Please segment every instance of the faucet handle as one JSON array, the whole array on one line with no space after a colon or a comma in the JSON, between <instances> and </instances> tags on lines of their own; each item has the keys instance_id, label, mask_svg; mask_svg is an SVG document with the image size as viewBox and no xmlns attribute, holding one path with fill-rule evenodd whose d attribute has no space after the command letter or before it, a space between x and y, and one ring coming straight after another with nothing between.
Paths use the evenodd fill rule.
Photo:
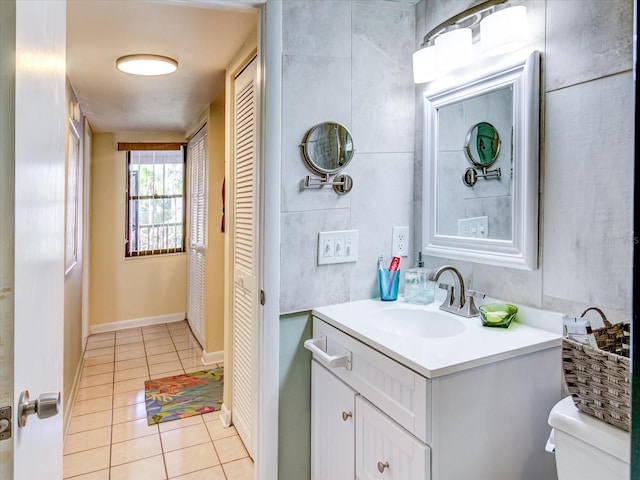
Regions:
<instances>
[{"instance_id":1,"label":"faucet handle","mask_svg":"<svg viewBox=\"0 0 640 480\"><path fill-rule=\"evenodd\" d=\"M447 291L447 294L445 299L442 305L445 306L452 306L454 302L454 298L455 294L454 290L454 285L446 284L441 282L438 286L439 288Z\"/></svg>"},{"instance_id":2,"label":"faucet handle","mask_svg":"<svg viewBox=\"0 0 640 480\"><path fill-rule=\"evenodd\" d=\"M478 316L479 312L474 302L474 298L482 299L486 297L486 293L473 290L469 290L465 293L468 300L465 305L466 309L466 317Z\"/></svg>"},{"instance_id":3,"label":"faucet handle","mask_svg":"<svg viewBox=\"0 0 640 480\"><path fill-rule=\"evenodd\" d=\"M470 298L484 299L486 295L484 292L480 292L475 290L470 290L467 290L467 297Z\"/></svg>"}]
</instances>

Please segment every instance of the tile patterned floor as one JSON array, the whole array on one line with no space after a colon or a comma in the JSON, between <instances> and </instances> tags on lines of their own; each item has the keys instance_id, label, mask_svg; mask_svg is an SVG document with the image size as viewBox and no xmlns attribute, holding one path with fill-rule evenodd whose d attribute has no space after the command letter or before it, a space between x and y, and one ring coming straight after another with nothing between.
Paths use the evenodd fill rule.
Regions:
<instances>
[{"instance_id":1,"label":"tile patterned floor","mask_svg":"<svg viewBox=\"0 0 640 480\"><path fill-rule=\"evenodd\" d=\"M185 321L93 335L88 338L82 375L64 447L64 478L76 480L180 479L189 480L253 480L253 463L234 427L223 429L218 412L147 426L144 398L144 380L203 370L200 360L202 351Z\"/></svg>"}]
</instances>

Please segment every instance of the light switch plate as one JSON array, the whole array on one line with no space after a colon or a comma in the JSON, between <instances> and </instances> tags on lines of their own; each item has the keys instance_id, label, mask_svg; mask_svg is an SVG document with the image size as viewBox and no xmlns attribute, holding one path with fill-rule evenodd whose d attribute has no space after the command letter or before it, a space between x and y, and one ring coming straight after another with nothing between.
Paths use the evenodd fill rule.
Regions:
<instances>
[{"instance_id":1,"label":"light switch plate","mask_svg":"<svg viewBox=\"0 0 640 480\"><path fill-rule=\"evenodd\" d=\"M458 219L458 236L464 237L483 238L488 238L488 216L483 216L481 217L475 217L462 219Z\"/></svg>"},{"instance_id":2,"label":"light switch plate","mask_svg":"<svg viewBox=\"0 0 640 480\"><path fill-rule=\"evenodd\" d=\"M341 231L319 232L318 237L318 265L345 263L353 262L357 261L358 255L358 230L349 230L345 231Z\"/></svg>"}]
</instances>

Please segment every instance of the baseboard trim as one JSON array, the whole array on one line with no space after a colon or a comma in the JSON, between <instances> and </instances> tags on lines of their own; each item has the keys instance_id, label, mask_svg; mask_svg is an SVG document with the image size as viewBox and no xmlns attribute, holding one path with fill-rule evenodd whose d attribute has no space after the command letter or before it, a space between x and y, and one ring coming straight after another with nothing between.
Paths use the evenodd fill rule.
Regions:
<instances>
[{"instance_id":1,"label":"baseboard trim","mask_svg":"<svg viewBox=\"0 0 640 480\"><path fill-rule=\"evenodd\" d=\"M204 365L208 365L220 363L224 362L224 351L208 352L203 350L201 359Z\"/></svg>"},{"instance_id":2,"label":"baseboard trim","mask_svg":"<svg viewBox=\"0 0 640 480\"><path fill-rule=\"evenodd\" d=\"M82 352L82 357L78 365L72 387L68 398L64 400L63 425L63 441L66 441L66 438L72 417L72 413L80 382L85 361L84 356L84 348Z\"/></svg>"},{"instance_id":3,"label":"baseboard trim","mask_svg":"<svg viewBox=\"0 0 640 480\"><path fill-rule=\"evenodd\" d=\"M227 428L231 426L231 422L232 418L231 411L227 408L226 404L223 403L221 407L219 418L224 428Z\"/></svg>"},{"instance_id":4,"label":"baseboard trim","mask_svg":"<svg viewBox=\"0 0 640 480\"><path fill-rule=\"evenodd\" d=\"M185 319L185 312L177 312L177 313L132 319L94 325L90 325L90 333L93 334L121 330L131 328L149 326L166 323L181 321Z\"/></svg>"}]
</instances>

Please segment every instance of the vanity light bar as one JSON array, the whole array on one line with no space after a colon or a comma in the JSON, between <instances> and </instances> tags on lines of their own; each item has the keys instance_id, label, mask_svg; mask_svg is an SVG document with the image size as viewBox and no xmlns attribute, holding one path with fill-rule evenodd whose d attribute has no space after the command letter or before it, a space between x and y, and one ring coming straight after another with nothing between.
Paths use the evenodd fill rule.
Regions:
<instances>
[{"instance_id":1,"label":"vanity light bar","mask_svg":"<svg viewBox=\"0 0 640 480\"><path fill-rule=\"evenodd\" d=\"M487 0L479 4L471 7L458 14L451 17L438 25L428 32L423 38L422 47L432 45L436 37L448 31L451 27L458 28L470 28L478 24L483 17L493 12L495 6L506 3L509 0Z\"/></svg>"},{"instance_id":2,"label":"vanity light bar","mask_svg":"<svg viewBox=\"0 0 640 480\"><path fill-rule=\"evenodd\" d=\"M450 71L471 63L472 59L472 47L474 31L481 40L482 52L486 55L497 55L518 49L527 41L526 6L513 6L509 0L487 0L445 20L424 36L420 49L413 54L414 83L424 83L435 79Z\"/></svg>"}]
</instances>

